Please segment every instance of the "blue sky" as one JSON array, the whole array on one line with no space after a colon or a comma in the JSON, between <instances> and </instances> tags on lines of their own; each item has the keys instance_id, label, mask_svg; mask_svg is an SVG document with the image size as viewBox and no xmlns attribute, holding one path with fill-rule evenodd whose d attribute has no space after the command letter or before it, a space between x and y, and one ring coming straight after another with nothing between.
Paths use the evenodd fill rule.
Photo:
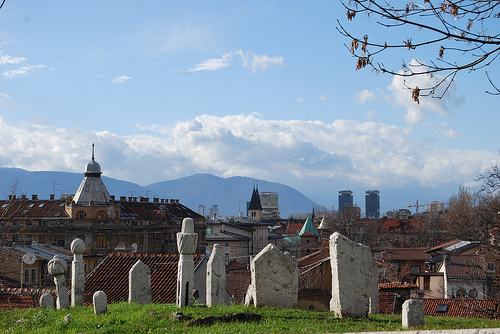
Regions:
<instances>
[{"instance_id":1,"label":"blue sky","mask_svg":"<svg viewBox=\"0 0 500 334\"><path fill-rule=\"evenodd\" d=\"M355 203L363 207L364 190L381 189L382 209L398 209L416 201L446 200L462 184L474 187L477 174L498 161L500 112L498 106L500 99L483 92L490 88L483 71L459 74L449 93L442 100L422 99L420 105L412 102L400 79L375 74L368 69L355 71L355 62L343 44L349 42L336 31L336 19L356 33L388 34L367 17L348 22L339 1L263 1L241 2L217 1L111 1L7 1L0 11L0 166L39 170L82 172L90 156L91 144L96 142L96 155L105 175L143 185L204 172L223 177L246 176L290 185L322 205L336 207L338 191L347 188L354 190ZM399 52L385 58L397 69L402 59L409 64L414 57L427 63L436 59L434 53ZM500 73L498 62L487 69L491 73Z\"/></svg>"}]
</instances>

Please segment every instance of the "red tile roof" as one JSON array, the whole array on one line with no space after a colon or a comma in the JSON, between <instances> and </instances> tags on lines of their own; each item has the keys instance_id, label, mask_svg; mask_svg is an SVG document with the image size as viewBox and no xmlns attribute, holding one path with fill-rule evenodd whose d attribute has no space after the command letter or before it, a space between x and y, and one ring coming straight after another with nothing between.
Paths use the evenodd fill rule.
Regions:
<instances>
[{"instance_id":1,"label":"red tile roof","mask_svg":"<svg viewBox=\"0 0 500 334\"><path fill-rule=\"evenodd\" d=\"M424 313L428 315L448 317L485 318L500 319L500 300L487 300L465 299L437 299L425 298L427 299L422 299L424 303ZM438 312L438 305L447 305L445 312Z\"/></svg>"},{"instance_id":2,"label":"red tile roof","mask_svg":"<svg viewBox=\"0 0 500 334\"><path fill-rule=\"evenodd\" d=\"M399 261L403 260L406 261L410 260L417 261L423 261L427 260L431 258L430 254L426 253L427 248L421 247L416 248L390 248L382 254L384 260L393 261Z\"/></svg>"},{"instance_id":3,"label":"red tile roof","mask_svg":"<svg viewBox=\"0 0 500 334\"><path fill-rule=\"evenodd\" d=\"M396 312L397 306L397 298L398 294L395 292L379 292L379 313L382 314L393 314Z\"/></svg>"},{"instance_id":4,"label":"red tile roof","mask_svg":"<svg viewBox=\"0 0 500 334\"><path fill-rule=\"evenodd\" d=\"M128 288L129 270L139 259L150 268L151 274L152 302L157 303L171 303L176 301L176 286L179 254L121 254L111 253L85 278L85 284L84 301L85 305L91 305L94 292L101 290L105 292L109 303L128 300ZM194 255L195 266L203 259L204 255Z\"/></svg>"},{"instance_id":5,"label":"red tile roof","mask_svg":"<svg viewBox=\"0 0 500 334\"><path fill-rule=\"evenodd\" d=\"M230 295L233 299L235 303L239 304L244 302L243 298L246 292L251 280L251 273L249 269L242 269L238 270L231 270L226 273L226 288Z\"/></svg>"},{"instance_id":6,"label":"red tile roof","mask_svg":"<svg viewBox=\"0 0 500 334\"><path fill-rule=\"evenodd\" d=\"M55 291L44 289L45 290L31 289L7 288L3 289L0 289L0 310L17 309L21 309L34 308L39 306L39 299L41 295L46 292L51 292L55 298Z\"/></svg>"},{"instance_id":7,"label":"red tile roof","mask_svg":"<svg viewBox=\"0 0 500 334\"><path fill-rule=\"evenodd\" d=\"M463 278L486 279L486 275L483 268L477 255L449 255L446 264L446 271L448 278Z\"/></svg>"},{"instance_id":8,"label":"red tile roof","mask_svg":"<svg viewBox=\"0 0 500 334\"><path fill-rule=\"evenodd\" d=\"M387 282L389 283L384 283L378 284L378 288L379 290L384 289L416 289L419 287L415 284L398 282Z\"/></svg>"}]
</instances>

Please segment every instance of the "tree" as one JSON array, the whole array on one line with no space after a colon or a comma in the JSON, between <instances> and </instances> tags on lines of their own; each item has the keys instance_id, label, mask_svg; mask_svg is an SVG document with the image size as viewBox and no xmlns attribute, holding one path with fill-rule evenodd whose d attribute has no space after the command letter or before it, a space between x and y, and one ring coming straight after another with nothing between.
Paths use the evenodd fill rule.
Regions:
<instances>
[{"instance_id":1,"label":"tree","mask_svg":"<svg viewBox=\"0 0 500 334\"><path fill-rule=\"evenodd\" d=\"M500 191L500 171L499 166L495 164L489 169L482 173L480 173L477 180L483 181L483 184L481 188L482 191L485 191L491 194L496 193L499 189Z\"/></svg>"},{"instance_id":2,"label":"tree","mask_svg":"<svg viewBox=\"0 0 500 334\"><path fill-rule=\"evenodd\" d=\"M379 73L385 73L406 78L425 75L432 79L433 83L426 87L410 86L405 82L404 87L412 91L412 99L418 103L421 96L432 96L440 98L445 94L458 72L479 70L488 66L500 56L500 7L500 0L444 0L440 3L432 0L423 0L423 3L409 2L402 7L397 7L385 0L351 0L347 3L341 0L347 12L347 18L350 22L363 13L376 19L377 24L388 29L394 28L417 37L417 32L421 32L422 40L409 36L401 40L397 34L386 34L377 41L372 41L366 33L363 37L353 35L337 20L339 27L337 28L340 33L351 40L350 50L356 59L356 70L368 67ZM389 68L383 62L375 61L390 50L406 49L410 51L423 50L431 47L437 59L429 63L416 59L408 64L402 61L402 70ZM485 76L495 90L489 94L500 95L500 90L495 86L487 71ZM386 42L383 38L390 38Z\"/></svg>"}]
</instances>

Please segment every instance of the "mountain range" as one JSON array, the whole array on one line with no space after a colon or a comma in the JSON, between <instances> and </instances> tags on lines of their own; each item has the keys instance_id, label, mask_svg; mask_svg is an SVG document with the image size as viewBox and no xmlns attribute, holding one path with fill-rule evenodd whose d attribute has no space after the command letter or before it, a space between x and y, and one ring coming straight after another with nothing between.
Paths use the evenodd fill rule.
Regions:
<instances>
[{"instance_id":1,"label":"mountain range","mask_svg":"<svg viewBox=\"0 0 500 334\"><path fill-rule=\"evenodd\" d=\"M147 197L151 199L155 197L169 199L174 198L193 210L197 211L200 204L206 206L206 213L214 205L218 206L219 214L223 216L237 216L239 211L246 215L246 202L250 200L254 185L258 188L259 192L274 192L278 194L281 217L286 218L293 214L312 212L313 201L292 187L279 183L245 177L237 177L223 178L208 174L197 174L173 180L159 182L144 186L130 182L103 176L102 179L110 194L117 197L124 196ZM61 194L74 194L85 176L81 173L42 171L33 172L17 168L0 168L0 198L6 198L13 193L17 195L24 194L30 198L32 194L36 194L41 199L48 199L51 194L55 194L57 199Z\"/></svg>"}]
</instances>

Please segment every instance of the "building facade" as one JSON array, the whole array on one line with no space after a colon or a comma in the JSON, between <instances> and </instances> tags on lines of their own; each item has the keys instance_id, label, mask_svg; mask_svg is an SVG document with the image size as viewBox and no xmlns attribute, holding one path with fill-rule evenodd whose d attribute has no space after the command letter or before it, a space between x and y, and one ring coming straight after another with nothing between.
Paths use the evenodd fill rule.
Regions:
<instances>
[{"instance_id":1,"label":"building facade","mask_svg":"<svg viewBox=\"0 0 500 334\"><path fill-rule=\"evenodd\" d=\"M344 212L344 208L353 206L353 198L352 193L354 193L350 190L342 190L344 191L339 191L338 202L339 212L342 216Z\"/></svg>"},{"instance_id":2,"label":"building facade","mask_svg":"<svg viewBox=\"0 0 500 334\"><path fill-rule=\"evenodd\" d=\"M199 234L197 252L204 255L206 246L206 218L183 205L177 199L165 200L156 198L128 197L123 196L118 199L109 194L101 178L101 168L92 155L92 160L87 164L82 183L75 195L65 195L56 200L52 194L49 200L40 200L35 194L30 199L24 195L18 197L11 195L8 200L0 200L0 243L3 248L15 247L20 245L49 244L68 249L75 238L83 239L86 247L84 257L88 270L92 269L108 254L114 252L175 254L177 251L176 234L181 231L183 218L192 218L195 223L195 232Z\"/></svg>"},{"instance_id":3,"label":"building facade","mask_svg":"<svg viewBox=\"0 0 500 334\"><path fill-rule=\"evenodd\" d=\"M365 200L365 214L366 218L371 219L376 219L380 218L380 198L379 191L377 190L368 190L366 191Z\"/></svg>"},{"instance_id":4,"label":"building facade","mask_svg":"<svg viewBox=\"0 0 500 334\"><path fill-rule=\"evenodd\" d=\"M260 195L260 199L262 207L263 213L263 218L279 218L280 216L278 200L278 194L274 192L261 192Z\"/></svg>"}]
</instances>

